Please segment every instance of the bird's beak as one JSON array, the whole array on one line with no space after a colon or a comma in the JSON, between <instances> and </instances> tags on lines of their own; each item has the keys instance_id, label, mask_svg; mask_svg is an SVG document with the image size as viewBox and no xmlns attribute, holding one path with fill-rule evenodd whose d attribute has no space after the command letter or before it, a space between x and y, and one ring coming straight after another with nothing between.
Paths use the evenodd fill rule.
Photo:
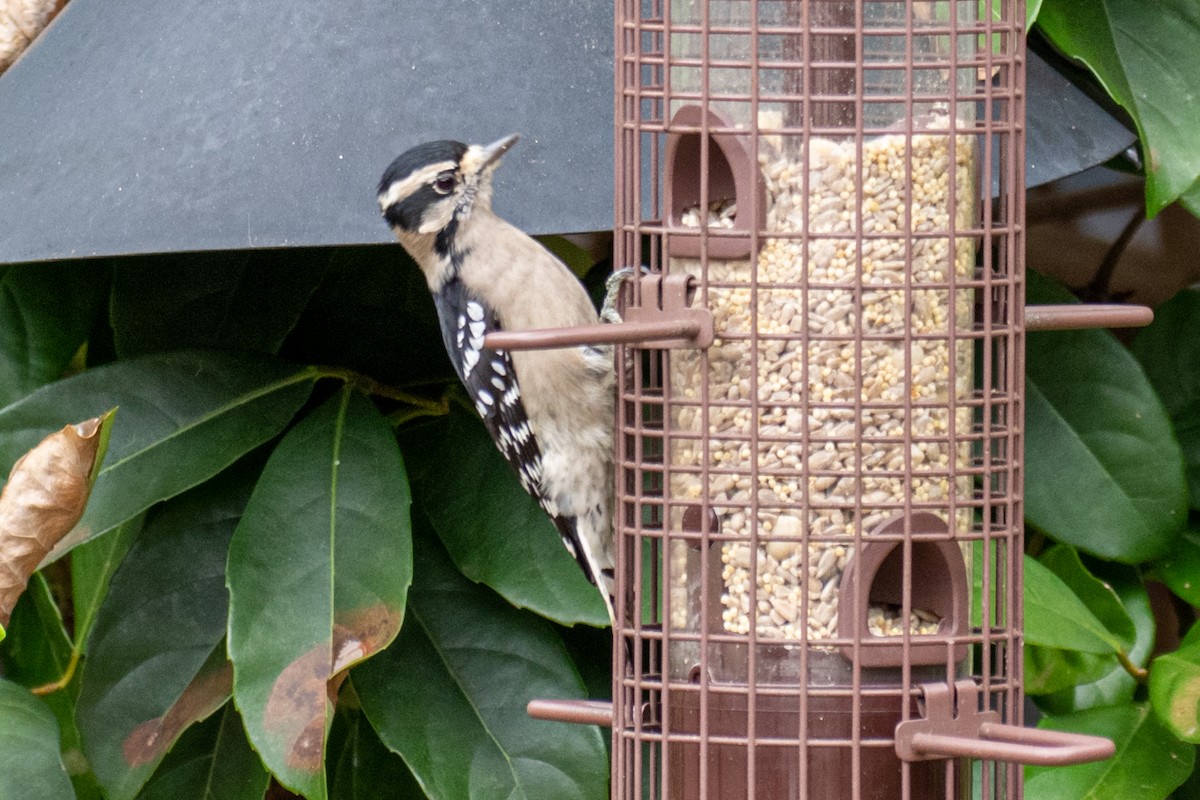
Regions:
<instances>
[{"instance_id":1,"label":"bird's beak","mask_svg":"<svg viewBox=\"0 0 1200 800\"><path fill-rule=\"evenodd\" d=\"M471 147L463 160L464 173L472 174L479 173L494 165L520 138L519 134L512 134L485 146L475 145Z\"/></svg>"}]
</instances>

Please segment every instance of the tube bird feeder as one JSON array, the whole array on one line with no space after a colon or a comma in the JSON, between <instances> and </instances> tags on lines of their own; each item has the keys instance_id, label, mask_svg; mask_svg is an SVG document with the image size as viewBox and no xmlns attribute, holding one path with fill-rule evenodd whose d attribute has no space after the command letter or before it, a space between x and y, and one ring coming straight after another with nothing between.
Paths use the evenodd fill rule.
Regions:
<instances>
[{"instance_id":1,"label":"tube bird feeder","mask_svg":"<svg viewBox=\"0 0 1200 800\"><path fill-rule=\"evenodd\" d=\"M534 717L612 726L612 796L618 800L854 800L1020 798L1020 764L1071 764L1111 756L1112 741L1023 728L1022 615L1024 340L1026 330L1147 324L1149 310L1122 306L1024 306L1024 7L1016 0L618 0L616 7L615 264L642 267L622 295L622 324L490 335L487 346L514 348L609 342L617 345L616 462L617 612L612 703L534 701Z\"/></svg>"},{"instance_id":2,"label":"tube bird feeder","mask_svg":"<svg viewBox=\"0 0 1200 800\"><path fill-rule=\"evenodd\" d=\"M660 318L670 304L711 317L711 345L684 340L617 347L618 652L645 654L630 664L614 660L613 797L667 800L966 798L974 777L984 799L1020 796L1020 763L1070 763L1111 753L1106 740L1047 738L1022 726L1021 596L1024 297L1024 9L1009 0L618 0L616 27L616 263L649 267L626 291L625 319ZM1038 317L1046 326L1073 324L1051 308Z\"/></svg>"}]
</instances>

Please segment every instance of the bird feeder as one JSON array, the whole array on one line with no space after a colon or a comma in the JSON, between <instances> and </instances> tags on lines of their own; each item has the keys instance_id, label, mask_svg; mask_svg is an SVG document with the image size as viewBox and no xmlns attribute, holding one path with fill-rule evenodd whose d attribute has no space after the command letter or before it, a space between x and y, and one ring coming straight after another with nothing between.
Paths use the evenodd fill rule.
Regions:
<instances>
[{"instance_id":1,"label":"bird feeder","mask_svg":"<svg viewBox=\"0 0 1200 800\"><path fill-rule=\"evenodd\" d=\"M619 357L618 484L622 638L650 661L634 664L614 681L614 796L622 798L967 798L972 774L966 755L979 759L982 797L1017 797L1021 763L1070 763L1111 753L1105 740L1031 737L1022 726L1020 602L1023 351L1023 10L1019 3L942 0L679 0L618 4L617 263L650 263L652 272L633 289L630 309L655 308L668 281L685 282L691 304L712 313L712 346L626 351Z\"/></svg>"},{"instance_id":2,"label":"bird feeder","mask_svg":"<svg viewBox=\"0 0 1200 800\"><path fill-rule=\"evenodd\" d=\"M624 319L604 340L627 342L617 349L617 623L612 705L536 704L535 715L612 724L613 796L622 800L868 800L1020 797L1020 763L1072 764L1111 755L1111 741L1023 728L1021 613L1024 337L1028 329L1146 323L1146 309L1024 308L1024 8L1012 0L621 0L616 19L616 264L645 266L625 292Z\"/></svg>"}]
</instances>

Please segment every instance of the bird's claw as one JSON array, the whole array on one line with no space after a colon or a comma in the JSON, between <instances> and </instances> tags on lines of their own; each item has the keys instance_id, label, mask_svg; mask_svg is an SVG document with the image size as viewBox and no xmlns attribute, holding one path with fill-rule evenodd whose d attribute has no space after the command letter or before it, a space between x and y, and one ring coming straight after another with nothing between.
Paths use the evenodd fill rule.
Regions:
<instances>
[{"instance_id":1,"label":"bird's claw","mask_svg":"<svg viewBox=\"0 0 1200 800\"><path fill-rule=\"evenodd\" d=\"M617 309L617 302L623 285L639 270L634 267L624 267L613 272L606 280L605 284L606 292L599 316L603 323L616 324L623 321Z\"/></svg>"}]
</instances>

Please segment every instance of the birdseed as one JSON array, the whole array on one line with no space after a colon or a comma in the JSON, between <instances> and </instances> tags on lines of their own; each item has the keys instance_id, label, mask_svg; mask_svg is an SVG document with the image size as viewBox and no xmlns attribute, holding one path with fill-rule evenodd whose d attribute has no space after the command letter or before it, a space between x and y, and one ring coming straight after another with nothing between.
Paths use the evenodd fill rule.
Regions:
<instances>
[{"instance_id":1,"label":"birdseed","mask_svg":"<svg viewBox=\"0 0 1200 800\"><path fill-rule=\"evenodd\" d=\"M956 470L969 464L969 444L957 444L971 427L971 410L953 402L972 393L972 340L954 336L973 327L973 290L951 286L974 275L975 241L966 231L975 225L974 143L972 137L918 133L881 136L863 144L860 166L853 141L809 140L807 188L803 163L780 155L759 157L767 194L766 232L756 261L709 259L706 280L699 260L672 258L669 269L695 275L714 318L717 339L707 351L670 351L670 493L680 500L706 499L719 519L722 621L726 631L747 635L753 619L758 636L771 639L828 639L837 636L838 589L858 532L865 536L900 513L906 498L949 521L953 500L970 499L971 481ZM673 625L695 629L701 589L699 552L680 542L670 555ZM899 609L873 608L867 629L893 636L904 630ZM709 204L708 226L731 228L737 205L723 197ZM913 633L934 633L938 623L920 611ZM699 227L699 207L684 213L683 223ZM969 510L958 509L958 527L970 526Z\"/></svg>"}]
</instances>

